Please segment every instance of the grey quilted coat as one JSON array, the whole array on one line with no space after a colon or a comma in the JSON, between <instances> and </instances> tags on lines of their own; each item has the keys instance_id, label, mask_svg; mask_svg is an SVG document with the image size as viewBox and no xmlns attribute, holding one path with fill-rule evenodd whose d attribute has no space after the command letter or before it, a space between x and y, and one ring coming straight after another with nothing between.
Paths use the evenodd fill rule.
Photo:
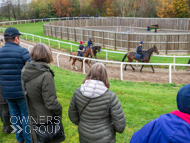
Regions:
<instances>
[{"instance_id":1,"label":"grey quilted coat","mask_svg":"<svg viewBox=\"0 0 190 143\"><path fill-rule=\"evenodd\" d=\"M122 133L124 131L126 124L126 119L124 115L123 110L119 101L115 93L114 93L106 88L103 82L95 80L88 80L80 87L76 89L72 97L69 108L69 117L72 122L78 126L79 135L79 139L80 143L115 143L116 141L116 137L115 139L116 132ZM86 107L82 113L80 117L79 116L84 107L88 102L91 98L92 99L90 103Z\"/></svg>"}]
</instances>

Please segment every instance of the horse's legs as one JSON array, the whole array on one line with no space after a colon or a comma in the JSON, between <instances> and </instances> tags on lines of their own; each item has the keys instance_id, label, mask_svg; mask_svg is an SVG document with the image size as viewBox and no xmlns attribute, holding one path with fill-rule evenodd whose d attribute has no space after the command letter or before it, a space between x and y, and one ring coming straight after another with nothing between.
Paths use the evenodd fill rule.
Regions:
<instances>
[{"instance_id":1,"label":"horse's legs","mask_svg":"<svg viewBox=\"0 0 190 143\"><path fill-rule=\"evenodd\" d=\"M133 71L135 71L135 68L131 65L130 65Z\"/></svg>"},{"instance_id":2,"label":"horse's legs","mask_svg":"<svg viewBox=\"0 0 190 143\"><path fill-rule=\"evenodd\" d=\"M86 61L86 62L91 69L91 66L89 62L89 60Z\"/></svg>"},{"instance_id":3,"label":"horse's legs","mask_svg":"<svg viewBox=\"0 0 190 143\"><path fill-rule=\"evenodd\" d=\"M154 74L155 72L153 66L151 65L153 72Z\"/></svg>"},{"instance_id":4,"label":"horse's legs","mask_svg":"<svg viewBox=\"0 0 190 143\"><path fill-rule=\"evenodd\" d=\"M95 58L96 60L97 58L96 54L95 56L94 54Z\"/></svg>"},{"instance_id":5,"label":"horse's legs","mask_svg":"<svg viewBox=\"0 0 190 143\"><path fill-rule=\"evenodd\" d=\"M126 64L124 69L126 72L127 68L126 70L127 67L127 64Z\"/></svg>"},{"instance_id":6,"label":"horse's legs","mask_svg":"<svg viewBox=\"0 0 190 143\"><path fill-rule=\"evenodd\" d=\"M143 64L140 70L141 73L144 66Z\"/></svg>"},{"instance_id":7,"label":"horse's legs","mask_svg":"<svg viewBox=\"0 0 190 143\"><path fill-rule=\"evenodd\" d=\"M82 73L83 65L83 60L81 60L81 71Z\"/></svg>"},{"instance_id":8,"label":"horse's legs","mask_svg":"<svg viewBox=\"0 0 190 143\"><path fill-rule=\"evenodd\" d=\"M71 69L73 69L73 65L75 64L75 60L74 62L75 58L73 58L73 63L72 61Z\"/></svg>"}]
</instances>

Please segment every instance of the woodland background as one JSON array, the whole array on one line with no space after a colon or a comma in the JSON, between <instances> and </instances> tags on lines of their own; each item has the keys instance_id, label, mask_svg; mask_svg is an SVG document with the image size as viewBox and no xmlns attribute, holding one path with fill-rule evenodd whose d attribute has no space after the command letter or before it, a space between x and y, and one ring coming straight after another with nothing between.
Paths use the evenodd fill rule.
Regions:
<instances>
[{"instance_id":1,"label":"woodland background","mask_svg":"<svg viewBox=\"0 0 190 143\"><path fill-rule=\"evenodd\" d=\"M81 15L88 16L95 16L96 14L99 16L112 16L129 17L150 17L173 18L190 18L190 0L0 0L0 21L10 20L23 19L42 18L47 17L45 18L58 17L73 17Z\"/></svg>"}]
</instances>

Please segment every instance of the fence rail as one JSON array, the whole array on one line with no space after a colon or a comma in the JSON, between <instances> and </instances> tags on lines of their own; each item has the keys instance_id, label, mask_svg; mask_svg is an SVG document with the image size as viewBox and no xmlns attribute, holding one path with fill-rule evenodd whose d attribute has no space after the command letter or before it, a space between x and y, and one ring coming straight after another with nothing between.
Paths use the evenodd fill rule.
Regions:
<instances>
[{"instance_id":1,"label":"fence rail","mask_svg":"<svg viewBox=\"0 0 190 143\"><path fill-rule=\"evenodd\" d=\"M123 80L123 65L126 64L137 65L135 64L142 65L160 65L169 66L169 83L172 83L172 66L189 66L190 68L190 65L188 64L179 64L163 63L137 63L121 62L110 61L100 60L94 59L81 57L77 56L75 56L68 54L61 53L53 51L52 52L52 53L57 54L57 66L60 67L59 64L59 55L61 55L69 57L74 57L83 59L83 74L87 73L85 71L85 60L88 60L101 62L105 63L118 64L120 65L120 79ZM28 46L28 50L30 50L31 47L34 47L30 45L22 42L20 43Z\"/></svg>"},{"instance_id":2,"label":"fence rail","mask_svg":"<svg viewBox=\"0 0 190 143\"><path fill-rule=\"evenodd\" d=\"M73 48L75 45L77 51L78 49L78 47L79 45L68 42L65 42L61 41L48 38L42 37L40 36L27 33L26 33L20 32L25 35L27 41L27 38L29 35L32 36L33 43L34 41L35 36L36 38L40 38L39 39L40 44L43 38L44 39L48 41L48 45L51 46L51 41L57 42L57 44L60 50L61 46L60 45L61 43L70 45L70 51L73 52ZM190 58L190 56L179 56L173 55L175 56L160 55L152 55L150 56L160 57L164 57L173 58L173 64L176 64L175 61L176 63L176 58ZM126 54L127 52L109 51L111 50L102 50L100 51L106 52L106 61L108 61L108 55L109 53L120 54ZM4 32L5 28L0 28L0 33L1 31ZM175 65L173 67L174 71L175 69Z\"/></svg>"},{"instance_id":3,"label":"fence rail","mask_svg":"<svg viewBox=\"0 0 190 143\"><path fill-rule=\"evenodd\" d=\"M146 50L151 47L155 46L160 50L164 50L167 55L169 50L186 50L190 55L190 32L187 32L187 29L190 30L190 19L159 19L133 18L106 18L100 17L102 18L86 19L71 20L65 21L60 21L49 23L44 24L44 33L45 35L54 37L68 40L78 42L82 40L87 43L89 37L93 37L93 41L96 45L100 45L103 47L107 47L115 49L121 49L130 51L132 49L136 48L140 40L144 40L144 46ZM176 29L174 26L173 29L178 30L182 30L185 32L183 33L131 33L127 33L108 31L104 30L104 31L100 30L81 28L76 27L93 26L116 26L120 25L123 26L127 26L131 24L138 27L142 24L142 26L148 26L147 22L143 23L143 20L151 22L149 24L160 21L160 22L167 21L167 27L161 24L160 28L169 28L168 24L169 25L172 23L178 22L178 28L182 25L188 25L185 29L181 28ZM179 23L181 23L180 25L179 27ZM174 24L171 27L172 30L172 27Z\"/></svg>"}]
</instances>

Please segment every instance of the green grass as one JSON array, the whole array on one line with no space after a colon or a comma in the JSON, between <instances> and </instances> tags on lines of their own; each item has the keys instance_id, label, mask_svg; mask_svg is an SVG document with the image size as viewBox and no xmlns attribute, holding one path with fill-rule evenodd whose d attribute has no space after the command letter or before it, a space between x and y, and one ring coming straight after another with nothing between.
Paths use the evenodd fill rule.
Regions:
<instances>
[{"instance_id":1,"label":"green grass","mask_svg":"<svg viewBox=\"0 0 190 143\"><path fill-rule=\"evenodd\" d=\"M43 24L47 22L39 22L37 23L29 23L25 24L11 25L11 26L16 28L20 31L26 33L28 33L38 35L43 37L50 38L56 40L58 40L66 42L70 42L76 44L80 44L78 43L69 41L51 37L49 36L45 36L44 33L43 28ZM173 63L173 58L161 57L151 57L150 63ZM124 56L124 54L122 54L108 53L108 60L121 61ZM183 64L187 64L189 58L176 58L176 63ZM59 49L66 52L70 52L70 45L66 44L61 44L61 49ZM98 54L98 59L106 59L106 52L103 52L102 50L101 54ZM58 49L58 45L57 42L51 42L51 47ZM78 49L78 47L77 46L73 46L73 51L77 51ZM28 36L27 39L30 41L32 41L32 36ZM186 69L186 67L176 67L176 69ZM36 43L39 42L39 38L36 38L34 39ZM157 66L155 67L168 68L168 66L167 66ZM48 41L46 40L42 40L43 43L48 44ZM10 27L8 26L4 26L4 28ZM25 35L22 37L25 38ZM104 49L103 47L102 49ZM112 51L114 51L113 49ZM126 59L125 61L127 61ZM135 63L135 60L134 61Z\"/></svg>"},{"instance_id":2,"label":"green grass","mask_svg":"<svg viewBox=\"0 0 190 143\"><path fill-rule=\"evenodd\" d=\"M142 127L147 123L163 114L165 114L177 109L176 104L176 97L178 90L184 85L168 84L163 84L144 82L135 82L115 80L110 80L111 90L115 92L120 101L126 117L127 125L125 129L124 133L116 135L117 143L128 143L133 133ZM63 109L63 119L62 119L66 135L66 139L65 143L79 143L77 126L71 123L68 117L68 110L70 101L75 89L80 86L85 77L85 75L79 73L75 73L53 66L51 66L55 73L55 82L57 93L58 99L62 105ZM9 143L16 142L15 135L11 134L7 135L1 132L2 127L2 123L0 121L0 143Z\"/></svg>"}]
</instances>

